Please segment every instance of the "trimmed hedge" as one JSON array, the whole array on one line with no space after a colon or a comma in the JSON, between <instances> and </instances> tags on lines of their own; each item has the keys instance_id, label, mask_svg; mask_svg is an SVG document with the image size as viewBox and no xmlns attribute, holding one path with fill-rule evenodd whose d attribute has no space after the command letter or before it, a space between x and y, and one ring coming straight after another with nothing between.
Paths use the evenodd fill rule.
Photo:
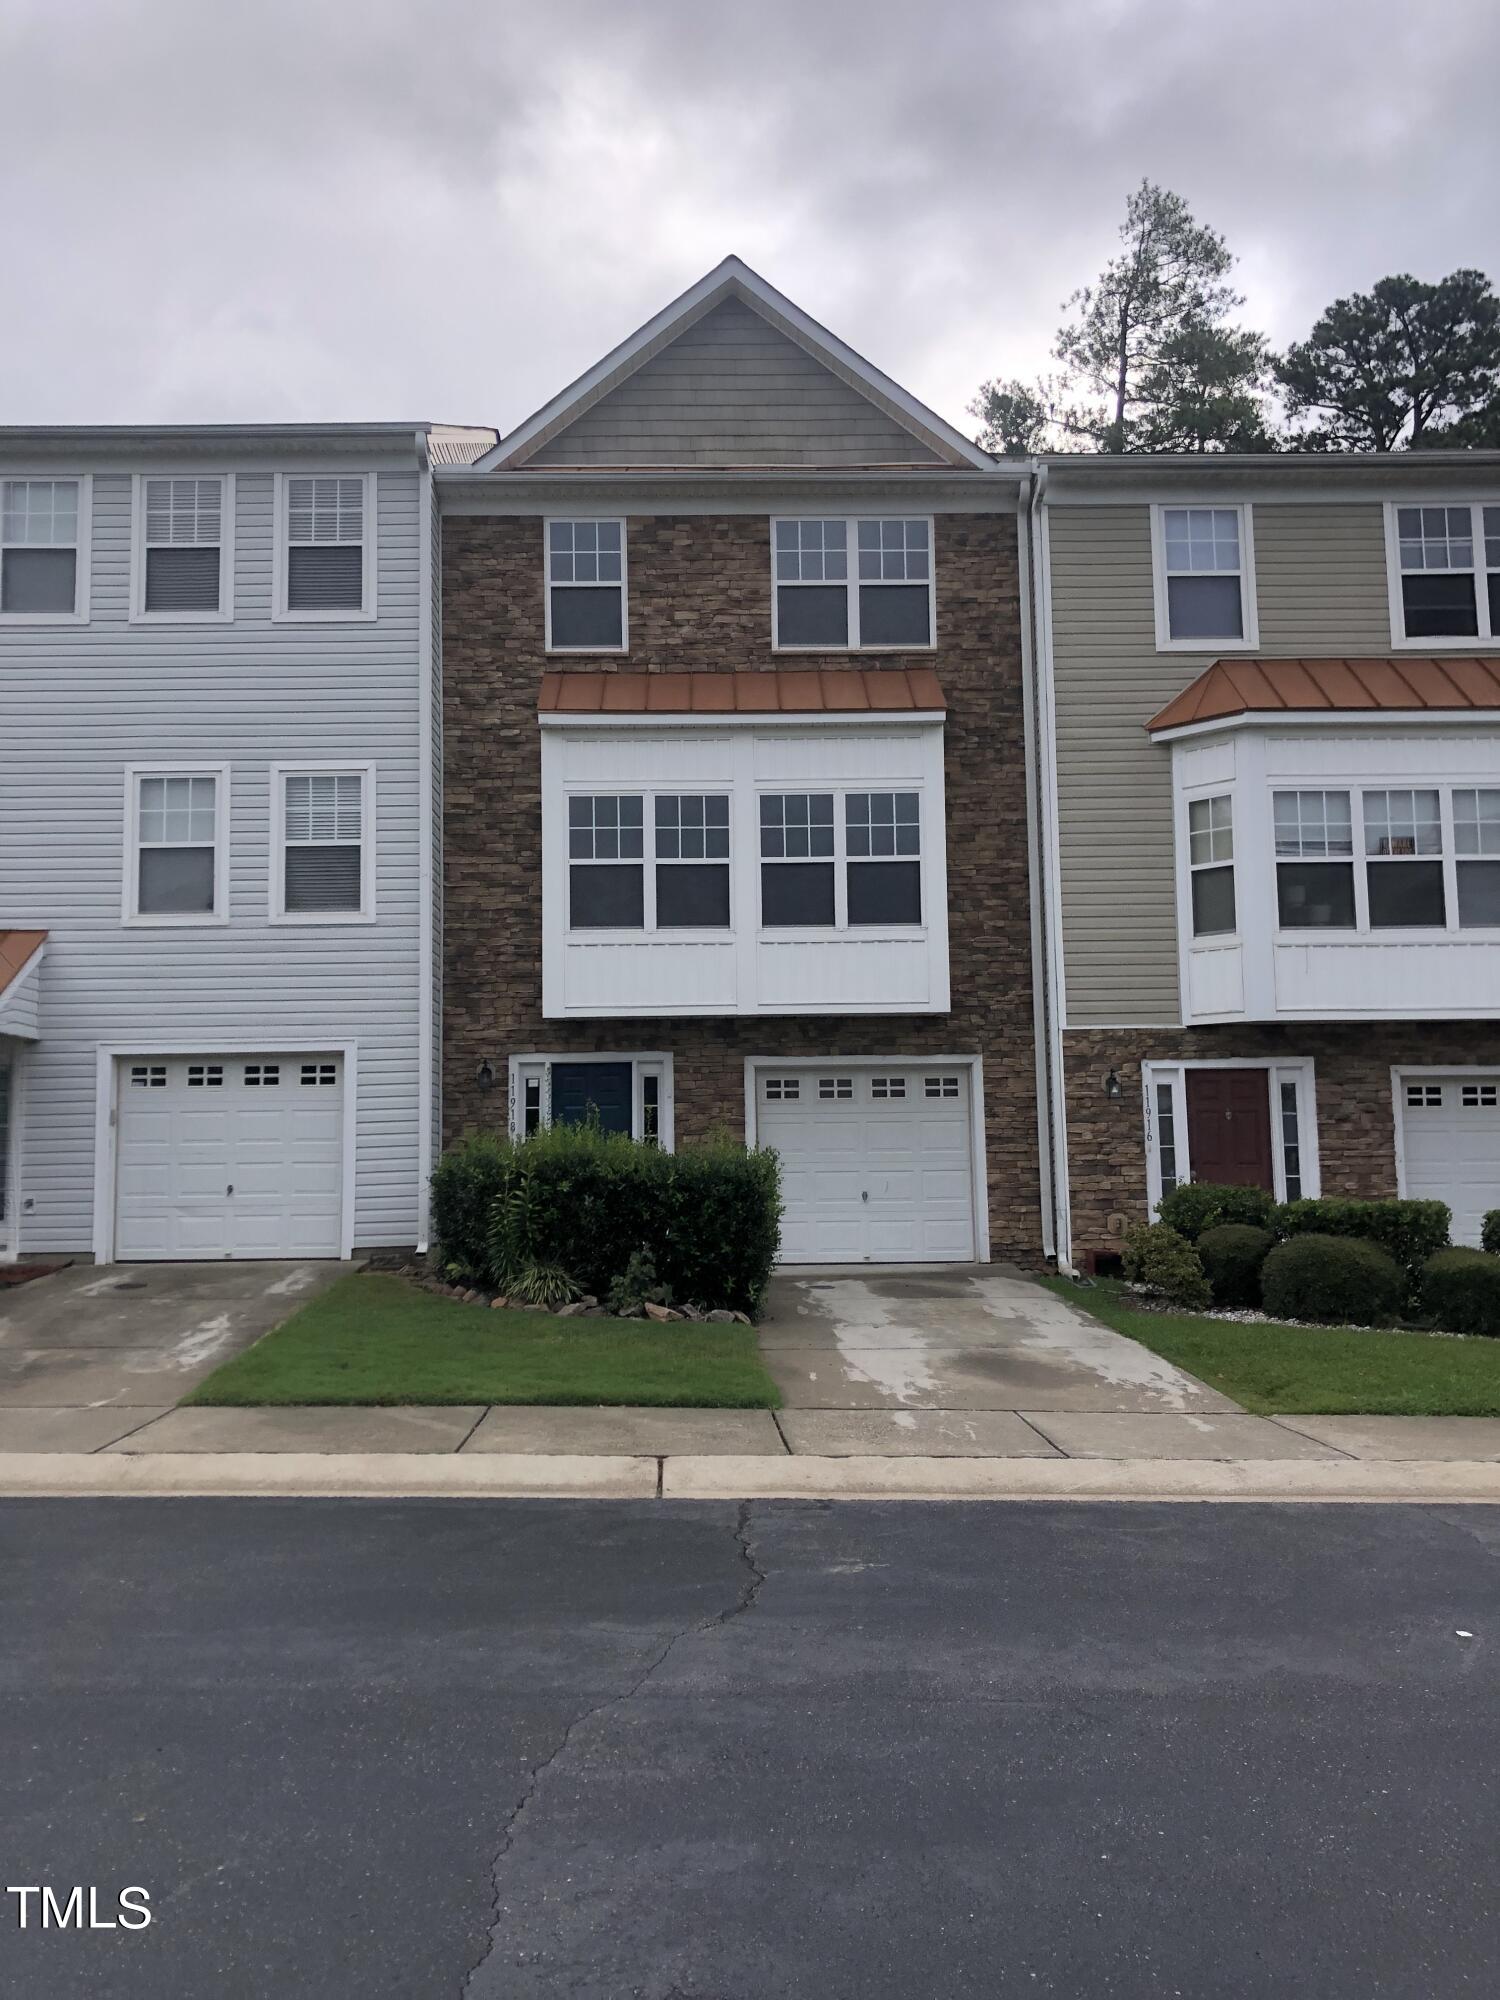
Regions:
<instances>
[{"instance_id":1,"label":"trimmed hedge","mask_svg":"<svg viewBox=\"0 0 1500 2000\"><path fill-rule=\"evenodd\" d=\"M1268 1229L1229 1222L1206 1229L1198 1239L1197 1250L1216 1306L1227 1309L1257 1308L1261 1300L1260 1269L1275 1240Z\"/></svg>"},{"instance_id":2,"label":"trimmed hedge","mask_svg":"<svg viewBox=\"0 0 1500 2000\"><path fill-rule=\"evenodd\" d=\"M1276 1204L1271 1193L1258 1187L1187 1181L1171 1190L1158 1202L1159 1219L1189 1241L1197 1241L1207 1229L1230 1224L1269 1229Z\"/></svg>"},{"instance_id":3,"label":"trimmed hedge","mask_svg":"<svg viewBox=\"0 0 1500 2000\"><path fill-rule=\"evenodd\" d=\"M1271 1225L1279 1237L1287 1238L1309 1233L1329 1237L1365 1239L1377 1244L1403 1268L1409 1284L1415 1286L1427 1259L1448 1245L1451 1213L1447 1205L1436 1200L1362 1200L1323 1198L1299 1200L1281 1205L1275 1212Z\"/></svg>"},{"instance_id":4,"label":"trimmed hedge","mask_svg":"<svg viewBox=\"0 0 1500 2000\"><path fill-rule=\"evenodd\" d=\"M1481 1242L1483 1250L1488 1253L1500 1255L1500 1209L1492 1209L1484 1214L1481 1227Z\"/></svg>"},{"instance_id":5,"label":"trimmed hedge","mask_svg":"<svg viewBox=\"0 0 1500 2000\"><path fill-rule=\"evenodd\" d=\"M1127 1278L1172 1304L1201 1309L1210 1305L1211 1294L1197 1250L1178 1231L1163 1223L1138 1225L1129 1230L1124 1238L1123 1263Z\"/></svg>"},{"instance_id":6,"label":"trimmed hedge","mask_svg":"<svg viewBox=\"0 0 1500 2000\"><path fill-rule=\"evenodd\" d=\"M672 1153L588 1126L558 1125L517 1141L485 1134L466 1139L442 1157L432 1177L434 1235L442 1262L499 1290L528 1266L560 1266L586 1292L604 1298L639 1249L649 1253L659 1284L680 1302L754 1313L761 1302L779 1241L780 1175L776 1154L718 1140Z\"/></svg>"},{"instance_id":7,"label":"trimmed hedge","mask_svg":"<svg viewBox=\"0 0 1500 2000\"><path fill-rule=\"evenodd\" d=\"M1261 1271L1262 1305L1272 1318L1369 1325L1388 1320L1398 1307L1404 1292L1403 1274L1395 1259L1373 1242L1357 1236L1299 1234L1277 1244L1265 1258Z\"/></svg>"},{"instance_id":8,"label":"trimmed hedge","mask_svg":"<svg viewBox=\"0 0 1500 2000\"><path fill-rule=\"evenodd\" d=\"M1425 1263L1422 1275L1422 1302L1443 1331L1500 1337L1500 1257L1473 1248L1457 1247L1438 1252Z\"/></svg>"}]
</instances>

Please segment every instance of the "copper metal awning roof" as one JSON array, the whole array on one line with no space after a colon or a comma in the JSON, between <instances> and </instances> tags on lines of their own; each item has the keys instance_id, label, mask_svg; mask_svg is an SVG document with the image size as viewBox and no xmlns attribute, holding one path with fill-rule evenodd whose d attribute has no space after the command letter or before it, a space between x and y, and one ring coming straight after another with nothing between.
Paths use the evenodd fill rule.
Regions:
<instances>
[{"instance_id":1,"label":"copper metal awning roof","mask_svg":"<svg viewBox=\"0 0 1500 2000\"><path fill-rule=\"evenodd\" d=\"M0 996L16 980L40 949L48 934L45 930L0 929Z\"/></svg>"},{"instance_id":2,"label":"copper metal awning roof","mask_svg":"<svg viewBox=\"0 0 1500 2000\"><path fill-rule=\"evenodd\" d=\"M1145 724L1154 733L1246 714L1347 713L1443 711L1462 713L1500 710L1500 658L1415 656L1379 658L1218 659Z\"/></svg>"},{"instance_id":3,"label":"copper metal awning roof","mask_svg":"<svg viewBox=\"0 0 1500 2000\"><path fill-rule=\"evenodd\" d=\"M935 672L929 667L907 668L731 671L721 672L551 671L543 675L538 706L542 714L660 715L857 714L946 711L946 703Z\"/></svg>"}]
</instances>

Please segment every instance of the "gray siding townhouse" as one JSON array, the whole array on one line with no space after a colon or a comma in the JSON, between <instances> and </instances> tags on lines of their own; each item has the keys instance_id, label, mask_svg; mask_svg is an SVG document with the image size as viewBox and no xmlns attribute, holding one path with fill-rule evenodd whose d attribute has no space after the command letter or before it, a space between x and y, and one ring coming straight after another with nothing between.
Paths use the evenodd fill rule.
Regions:
<instances>
[{"instance_id":1,"label":"gray siding townhouse","mask_svg":"<svg viewBox=\"0 0 1500 2000\"><path fill-rule=\"evenodd\" d=\"M436 857L441 788L432 462L471 450L464 433L389 426L0 431L0 1258L65 1253L108 1259L329 1256L421 1242L437 1113Z\"/></svg>"},{"instance_id":2,"label":"gray siding townhouse","mask_svg":"<svg viewBox=\"0 0 1500 2000\"><path fill-rule=\"evenodd\" d=\"M1456 1240L1476 1242L1483 1210L1500 1204L1500 453L1393 456L1053 460L1038 468L1033 504L1048 1035L1046 1045L1059 1255L1083 1266L1118 1252L1121 1232L1184 1178L1265 1185L1278 1195L1433 1196L1451 1204Z\"/></svg>"},{"instance_id":3,"label":"gray siding townhouse","mask_svg":"<svg viewBox=\"0 0 1500 2000\"><path fill-rule=\"evenodd\" d=\"M783 1258L790 1262L925 1261L1039 1254L1023 604L1025 468L995 462L732 257L477 462L442 471L445 728L445 1107L448 1132L508 1125L515 1132L586 1116L667 1146L720 1129L778 1148L784 1169Z\"/></svg>"}]
</instances>

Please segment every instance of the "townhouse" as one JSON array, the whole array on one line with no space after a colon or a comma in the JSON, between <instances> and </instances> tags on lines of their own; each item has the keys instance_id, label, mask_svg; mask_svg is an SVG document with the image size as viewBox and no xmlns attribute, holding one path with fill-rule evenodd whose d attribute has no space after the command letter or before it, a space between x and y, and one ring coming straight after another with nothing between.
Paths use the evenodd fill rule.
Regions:
<instances>
[{"instance_id":1,"label":"townhouse","mask_svg":"<svg viewBox=\"0 0 1500 2000\"><path fill-rule=\"evenodd\" d=\"M1059 460L1037 467L1033 496L1047 1024L1045 1043L1058 1257L1086 1267L1117 1255L1123 1230L1184 1178L1264 1185L1277 1195L1434 1196L1451 1205L1455 1241L1478 1242L1480 1217L1500 1196L1500 453Z\"/></svg>"},{"instance_id":2,"label":"townhouse","mask_svg":"<svg viewBox=\"0 0 1500 2000\"><path fill-rule=\"evenodd\" d=\"M327 1256L422 1241L437 1108L436 864L440 791L432 463L488 441L411 425L0 431L0 1258L66 1253L108 1259Z\"/></svg>"},{"instance_id":3,"label":"townhouse","mask_svg":"<svg viewBox=\"0 0 1500 2000\"><path fill-rule=\"evenodd\" d=\"M440 469L445 716L444 1094L446 1131L505 1124L515 1133L595 1113L606 1126L669 1146L719 1130L779 1149L784 1171L783 1257L790 1262L903 1262L1036 1255L1039 1231L1023 618L1026 469L995 462L732 257L471 466Z\"/></svg>"}]
</instances>

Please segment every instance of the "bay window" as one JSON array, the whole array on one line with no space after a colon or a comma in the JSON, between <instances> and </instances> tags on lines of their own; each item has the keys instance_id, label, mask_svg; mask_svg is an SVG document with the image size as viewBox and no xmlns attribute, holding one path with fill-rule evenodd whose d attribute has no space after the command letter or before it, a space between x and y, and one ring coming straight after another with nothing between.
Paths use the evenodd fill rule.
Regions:
<instances>
[{"instance_id":1,"label":"bay window","mask_svg":"<svg viewBox=\"0 0 1500 2000\"><path fill-rule=\"evenodd\" d=\"M1443 927L1445 920L1441 822L1437 789L1367 791L1362 794L1369 928Z\"/></svg>"},{"instance_id":2,"label":"bay window","mask_svg":"<svg viewBox=\"0 0 1500 2000\"><path fill-rule=\"evenodd\" d=\"M835 921L835 837L832 793L763 795L760 800L761 924L831 927Z\"/></svg>"},{"instance_id":3,"label":"bay window","mask_svg":"<svg viewBox=\"0 0 1500 2000\"><path fill-rule=\"evenodd\" d=\"M1353 839L1349 792L1348 791L1277 791L1273 804L1279 921L1283 928L1355 928L1355 918Z\"/></svg>"},{"instance_id":4,"label":"bay window","mask_svg":"<svg viewBox=\"0 0 1500 2000\"><path fill-rule=\"evenodd\" d=\"M657 928L727 928L730 922L729 801L726 794L662 794L655 798L655 915Z\"/></svg>"},{"instance_id":5,"label":"bay window","mask_svg":"<svg viewBox=\"0 0 1500 2000\"><path fill-rule=\"evenodd\" d=\"M1458 924L1461 928L1500 927L1500 788L1455 788L1452 803Z\"/></svg>"},{"instance_id":6,"label":"bay window","mask_svg":"<svg viewBox=\"0 0 1500 2000\"><path fill-rule=\"evenodd\" d=\"M568 800L569 922L572 929L645 927L643 801L640 795L626 796L574 796Z\"/></svg>"},{"instance_id":7,"label":"bay window","mask_svg":"<svg viewBox=\"0 0 1500 2000\"><path fill-rule=\"evenodd\" d=\"M1194 936L1205 936L1232 933L1237 928L1233 853L1232 797L1226 794L1191 800L1188 809L1190 887Z\"/></svg>"}]
</instances>

